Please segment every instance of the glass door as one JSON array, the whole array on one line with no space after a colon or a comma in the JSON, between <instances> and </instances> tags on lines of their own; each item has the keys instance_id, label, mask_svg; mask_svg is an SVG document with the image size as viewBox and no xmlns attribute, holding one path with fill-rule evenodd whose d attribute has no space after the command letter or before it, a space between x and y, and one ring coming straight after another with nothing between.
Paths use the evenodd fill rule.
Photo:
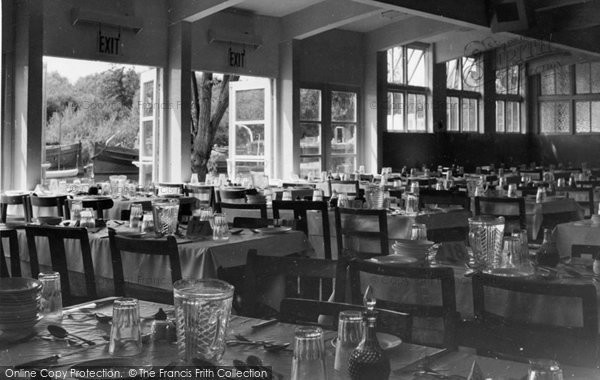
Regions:
<instances>
[{"instance_id":1,"label":"glass door","mask_svg":"<svg viewBox=\"0 0 600 380\"><path fill-rule=\"evenodd\" d=\"M158 155L158 144L160 116L160 107L157 106L160 92L158 70L152 69L141 73L140 78L140 105L139 109L140 115L139 146L139 181L140 185L145 185L158 180L158 165L157 161Z\"/></svg>"}]
</instances>

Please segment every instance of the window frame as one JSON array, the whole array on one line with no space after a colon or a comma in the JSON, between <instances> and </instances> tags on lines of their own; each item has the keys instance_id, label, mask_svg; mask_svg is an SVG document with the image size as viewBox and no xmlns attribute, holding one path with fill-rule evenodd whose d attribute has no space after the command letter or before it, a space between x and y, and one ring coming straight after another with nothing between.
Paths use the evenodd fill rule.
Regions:
<instances>
[{"instance_id":1,"label":"window frame","mask_svg":"<svg viewBox=\"0 0 600 380\"><path fill-rule=\"evenodd\" d=\"M458 98L458 130L451 130L448 117L446 121L446 132L451 133L483 133L482 122L482 111L481 113L483 102L482 86L480 83L480 91L466 90L463 89L464 80L463 61L464 59L473 58L477 61L481 68L482 74L483 76L484 64L483 55L476 55L478 56L462 57L449 61L445 62L445 81L446 85L445 89L446 115L450 113L448 98ZM463 99L473 100L476 100L477 118L476 131L463 131ZM457 69L460 74L460 89L448 88L448 62L452 61L458 61Z\"/></svg>"},{"instance_id":2,"label":"window frame","mask_svg":"<svg viewBox=\"0 0 600 380\"><path fill-rule=\"evenodd\" d=\"M391 47L384 52L386 72L385 79L381 80L383 86L382 93L385 97L386 113L383 121L384 125L384 132L391 133L430 133L429 123L430 113L428 104L432 92L429 86L431 73L430 72L430 45L415 43ZM408 63L407 50L410 49L420 50L424 52L425 78L425 86L416 86L408 84ZM425 126L424 130L408 130L408 123L409 119L408 110L408 95L425 96L424 113L424 122ZM398 129L388 129L388 115L389 103L388 98L390 94L402 94L402 130ZM401 84L388 81L388 51L394 48L402 48L402 83Z\"/></svg>"},{"instance_id":3,"label":"window frame","mask_svg":"<svg viewBox=\"0 0 600 380\"><path fill-rule=\"evenodd\" d=\"M497 79L497 72L504 69L507 73L506 78L506 94L498 93L495 84L494 87L494 109L495 121L494 132L500 134L512 134L514 135L527 133L527 126L523 116L526 109L525 98L525 94L520 93L527 88L522 84L525 84L526 70L522 64L517 64L504 67L494 70ZM518 115L519 128L518 132L506 130L507 123L508 107L509 102L515 102L519 104L519 117ZM517 94L511 94L507 91L509 87L508 82L508 72L513 66L517 66L518 79L517 80ZM504 121L503 131L498 131L497 126L498 121L497 116L497 102L503 102L504 106L504 116L503 123Z\"/></svg>"}]
</instances>

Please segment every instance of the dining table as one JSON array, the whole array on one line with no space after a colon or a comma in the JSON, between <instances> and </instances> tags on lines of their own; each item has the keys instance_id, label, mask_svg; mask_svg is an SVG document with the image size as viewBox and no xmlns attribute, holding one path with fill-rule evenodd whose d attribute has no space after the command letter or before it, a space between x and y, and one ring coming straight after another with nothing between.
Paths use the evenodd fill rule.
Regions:
<instances>
[{"instance_id":1,"label":"dining table","mask_svg":"<svg viewBox=\"0 0 600 380\"><path fill-rule=\"evenodd\" d=\"M556 227L553 232L553 236L556 242L557 248L561 257L571 257L572 245L579 245L600 246L600 223L595 223L589 219L585 220L582 220L559 224Z\"/></svg>"},{"instance_id":2,"label":"dining table","mask_svg":"<svg viewBox=\"0 0 600 380\"><path fill-rule=\"evenodd\" d=\"M109 321L96 319L95 314L111 316L114 297L107 297L86 305L77 305L64 309L62 321L42 320L35 327L10 341L3 341L0 334L0 367L3 372L0 377L10 378L16 369L31 370L25 363L57 355L63 355L56 362L39 364L36 370L66 371L66 378L72 378L71 367L82 369L87 368L117 370L112 378L126 378L132 374L142 374L144 370L177 369L180 364L176 340L172 339L154 342L149 333L154 316L161 308L171 320L175 314L172 305L139 300L142 334L142 352L136 356L124 357L112 357L108 351L108 342L111 326ZM391 367L390 379L467 379L473 363L477 363L485 378L524 378L527 374L529 364L479 356L469 349L454 351L404 342L386 351ZM220 360L210 363L215 368L232 368L234 361L258 360L271 371L273 379L291 379L294 332L299 325L279 322L268 324L259 328L253 327L263 321L231 314L227 328L225 353ZM332 342L337 336L336 331L324 328L325 366L328 379L349 379L348 373L334 370L335 348ZM599 378L599 369L565 366L561 366L565 379L584 379ZM56 338L50 335L47 329L49 324L58 324L69 332L93 341L95 345L80 344L72 339ZM240 336L252 341L264 340L290 344L288 348L274 351L265 349L262 345L236 344ZM435 374L430 377L423 377L423 368Z\"/></svg>"}]
</instances>

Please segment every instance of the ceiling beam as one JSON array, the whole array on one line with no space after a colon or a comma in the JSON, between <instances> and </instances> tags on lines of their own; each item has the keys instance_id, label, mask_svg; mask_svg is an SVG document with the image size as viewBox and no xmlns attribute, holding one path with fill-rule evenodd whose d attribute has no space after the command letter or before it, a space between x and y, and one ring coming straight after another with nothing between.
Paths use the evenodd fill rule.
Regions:
<instances>
[{"instance_id":1,"label":"ceiling beam","mask_svg":"<svg viewBox=\"0 0 600 380\"><path fill-rule=\"evenodd\" d=\"M454 0L450 1L446 0L352 0L354 1L369 5L376 6L387 9L392 9L413 15L462 26L481 28L483 27L488 28L489 24L488 14L486 5L487 1L481 0Z\"/></svg>"},{"instance_id":2,"label":"ceiling beam","mask_svg":"<svg viewBox=\"0 0 600 380\"><path fill-rule=\"evenodd\" d=\"M519 32L519 34L526 37L544 41L554 46L580 53L591 53L595 56L600 55L600 45L596 42L600 40L600 25L594 27L573 31L549 32L551 33L531 29L527 31Z\"/></svg>"},{"instance_id":3,"label":"ceiling beam","mask_svg":"<svg viewBox=\"0 0 600 380\"><path fill-rule=\"evenodd\" d=\"M594 0L531 0L527 2L527 6L533 8L537 12L542 12L555 9L569 6L589 2Z\"/></svg>"},{"instance_id":4,"label":"ceiling beam","mask_svg":"<svg viewBox=\"0 0 600 380\"><path fill-rule=\"evenodd\" d=\"M536 19L539 18L538 23L544 19L551 19L549 27L553 32L571 30L586 29L600 25L600 1L595 1L552 9L553 10L549 11L540 13L536 11Z\"/></svg>"},{"instance_id":5,"label":"ceiling beam","mask_svg":"<svg viewBox=\"0 0 600 380\"><path fill-rule=\"evenodd\" d=\"M194 22L231 7L233 7L243 2L245 0L210 0L192 1L170 0L168 12L169 14L169 20L172 24L181 21Z\"/></svg>"},{"instance_id":6,"label":"ceiling beam","mask_svg":"<svg viewBox=\"0 0 600 380\"><path fill-rule=\"evenodd\" d=\"M304 39L342 26L371 16L380 14L382 11L380 8L345 0L326 0L303 9L288 15L282 18L282 41L288 41L294 39Z\"/></svg>"}]
</instances>

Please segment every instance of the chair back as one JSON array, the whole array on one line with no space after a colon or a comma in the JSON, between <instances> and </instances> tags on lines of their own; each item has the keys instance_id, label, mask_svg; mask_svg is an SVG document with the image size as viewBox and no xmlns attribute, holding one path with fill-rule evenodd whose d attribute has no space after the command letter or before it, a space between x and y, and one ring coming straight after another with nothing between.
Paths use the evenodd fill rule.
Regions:
<instances>
[{"instance_id":1,"label":"chair back","mask_svg":"<svg viewBox=\"0 0 600 380\"><path fill-rule=\"evenodd\" d=\"M104 219L104 210L111 209L114 205L113 199L106 197L100 197L98 198L82 199L82 208L91 208L96 211L96 219ZM70 213L71 205L73 200L69 199L66 203L66 213L65 217L70 220Z\"/></svg>"},{"instance_id":2,"label":"chair back","mask_svg":"<svg viewBox=\"0 0 600 380\"><path fill-rule=\"evenodd\" d=\"M455 281L453 269L449 267L435 267L405 266L381 264L368 260L354 259L349 261L348 280L351 291L352 302L356 304L362 303L363 289L367 286L362 286L361 275L367 274L395 278L401 278L412 280L436 281L439 285L441 296L441 304L421 303L421 299L410 303L403 301L398 301L377 299L377 307L409 313L414 318L437 318L443 320L444 324L443 343L445 347L452 348L456 347L456 329L459 318L456 308ZM426 342L428 344L435 345L439 342ZM427 287L431 287L429 281Z\"/></svg>"},{"instance_id":3,"label":"chair back","mask_svg":"<svg viewBox=\"0 0 600 380\"><path fill-rule=\"evenodd\" d=\"M543 180L543 170L539 169L541 170L520 170L519 174L520 172L521 177L525 176L531 178L531 180L535 181L539 181Z\"/></svg>"},{"instance_id":4,"label":"chair back","mask_svg":"<svg viewBox=\"0 0 600 380\"><path fill-rule=\"evenodd\" d=\"M264 228L268 227L270 220L263 218L241 217L233 217L233 227L236 228L250 228L248 229Z\"/></svg>"},{"instance_id":5,"label":"chair back","mask_svg":"<svg viewBox=\"0 0 600 380\"><path fill-rule=\"evenodd\" d=\"M216 201L218 203L246 203L246 197L247 193L246 189L221 189L216 191L216 196L217 194Z\"/></svg>"},{"instance_id":6,"label":"chair back","mask_svg":"<svg viewBox=\"0 0 600 380\"><path fill-rule=\"evenodd\" d=\"M189 184L186 188L186 195L196 198L197 202L200 207L214 207L215 201L215 193L214 186L204 185L199 185Z\"/></svg>"},{"instance_id":7,"label":"chair back","mask_svg":"<svg viewBox=\"0 0 600 380\"><path fill-rule=\"evenodd\" d=\"M61 279L61 287L63 298L63 303L69 305L88 300L92 300L97 298L95 275L88 234L87 229L83 228L52 226L43 226L29 225L25 227L29 256L32 277L37 277L40 271L38 254L45 251L38 248L36 238L41 237L45 237L48 241L51 261L53 270L60 273ZM83 299L73 294L69 277L68 264L65 247L65 240L75 240L79 241L85 278L86 294Z\"/></svg>"},{"instance_id":8,"label":"chair back","mask_svg":"<svg viewBox=\"0 0 600 380\"><path fill-rule=\"evenodd\" d=\"M9 277L8 268L5 260L3 239L8 239L9 247L9 252L11 265L10 272L10 276L15 277L21 277L21 270L20 261L19 246L17 230L13 229L4 228L0 227L0 253L2 265L4 269L0 269L0 277Z\"/></svg>"},{"instance_id":9,"label":"chair back","mask_svg":"<svg viewBox=\"0 0 600 380\"><path fill-rule=\"evenodd\" d=\"M463 192L444 190L423 189L419 193L419 200L422 208L430 204L435 204L439 206L443 206L458 205L462 207L466 210L470 211L470 199L467 194Z\"/></svg>"},{"instance_id":10,"label":"chair back","mask_svg":"<svg viewBox=\"0 0 600 380\"><path fill-rule=\"evenodd\" d=\"M586 216L594 215L594 188L575 188L577 189L566 187L568 188L557 188L556 192L563 194L568 198L575 200L584 210Z\"/></svg>"},{"instance_id":11,"label":"chair back","mask_svg":"<svg viewBox=\"0 0 600 380\"><path fill-rule=\"evenodd\" d=\"M312 199L312 197L314 190L313 188L309 188L304 186L305 187L292 187L284 188L285 191L290 191L291 193L292 200L299 200ZM283 191L274 191L274 200L278 200L281 201L283 197Z\"/></svg>"},{"instance_id":12,"label":"chair back","mask_svg":"<svg viewBox=\"0 0 600 380\"><path fill-rule=\"evenodd\" d=\"M343 257L354 256L365 257L369 256L388 255L389 251L387 216L386 210L382 209L359 209L343 208L335 207L335 221L338 252L338 259ZM373 252L364 252L362 248L359 251L354 243L358 242L360 246L375 241L379 241L379 247Z\"/></svg>"},{"instance_id":13,"label":"chair back","mask_svg":"<svg viewBox=\"0 0 600 380\"><path fill-rule=\"evenodd\" d=\"M333 191L335 191L339 194L340 193L344 193L348 195L348 196L352 196L359 197L360 193L359 180L329 180L329 195L333 194Z\"/></svg>"},{"instance_id":14,"label":"chair back","mask_svg":"<svg viewBox=\"0 0 600 380\"><path fill-rule=\"evenodd\" d=\"M160 302L170 301L171 305L173 301L173 294L172 290L168 291L159 290L154 288L150 289L144 289L140 286L136 286L127 284L124 277L122 255L124 253L131 254L168 257L170 264L170 273L172 282L179 281L182 277L181 268L177 243L175 237L171 235L161 239L142 239L119 236L114 229L109 229L109 235L113 272L115 295L122 296L132 296L150 301Z\"/></svg>"},{"instance_id":15,"label":"chair back","mask_svg":"<svg viewBox=\"0 0 600 380\"><path fill-rule=\"evenodd\" d=\"M30 196L31 207L55 208L57 212L57 216L64 217L66 213L67 195L57 196L45 196L41 197L34 195Z\"/></svg>"},{"instance_id":16,"label":"chair back","mask_svg":"<svg viewBox=\"0 0 600 380\"><path fill-rule=\"evenodd\" d=\"M184 193L184 184L182 183L158 183L155 188L156 194L157 196L174 195L183 195Z\"/></svg>"},{"instance_id":17,"label":"chair back","mask_svg":"<svg viewBox=\"0 0 600 380\"><path fill-rule=\"evenodd\" d=\"M475 215L482 215L503 216L505 219L505 234L510 234L515 228L522 229L527 229L526 218L525 200L523 197L513 198L487 197L475 197Z\"/></svg>"},{"instance_id":18,"label":"chair back","mask_svg":"<svg viewBox=\"0 0 600 380\"><path fill-rule=\"evenodd\" d=\"M9 205L21 205L23 210L23 221L27 223L31 222L32 213L29 194L17 194L13 195L9 194L0 194L0 223L6 223L7 219L7 211Z\"/></svg>"},{"instance_id":19,"label":"chair back","mask_svg":"<svg viewBox=\"0 0 600 380\"><path fill-rule=\"evenodd\" d=\"M353 304L334 302L321 301L297 298L284 298L280 305L280 320L285 323L302 324L315 324L324 325L317 322L320 316L328 316L333 323L330 325L325 325L326 328L337 331L340 312L348 310L364 311L364 306ZM376 308L377 314L377 331L394 335L400 338L405 342L410 342L412 335L412 317L408 314L396 311Z\"/></svg>"},{"instance_id":20,"label":"chair back","mask_svg":"<svg viewBox=\"0 0 600 380\"><path fill-rule=\"evenodd\" d=\"M280 210L292 210L296 221L296 229L303 231L308 237L308 217L307 212L310 210L319 211L321 215L321 223L323 235L324 255L325 259L332 259L332 254L330 232L330 227L328 205L326 201L287 201L275 200L272 202L273 216L274 219L280 219Z\"/></svg>"},{"instance_id":21,"label":"chair back","mask_svg":"<svg viewBox=\"0 0 600 380\"><path fill-rule=\"evenodd\" d=\"M463 334L461 344L477 348L478 353L493 355L505 355L510 358L545 358L557 360L562 364L567 364L585 366L596 365L597 361L598 314L596 290L593 284L554 282L543 280L524 278L510 278L478 273L472 277L473 303L475 320L471 322L465 321L465 330L470 334ZM549 297L546 302L556 302L557 297L561 297L561 303L566 298L570 298L579 305L583 323L579 326L558 325L532 321L532 316L525 310L521 310L527 317L520 317L514 311L503 315L497 311L498 305L505 305L505 296L530 297L537 297L529 305L540 302L538 297ZM543 314L552 313L548 308ZM557 311L561 308L551 308Z\"/></svg>"},{"instance_id":22,"label":"chair back","mask_svg":"<svg viewBox=\"0 0 600 380\"><path fill-rule=\"evenodd\" d=\"M600 246L598 245L587 245L573 244L571 247L571 257L580 257L583 255L591 255L593 259L597 259L596 258L600 259Z\"/></svg>"},{"instance_id":23,"label":"chair back","mask_svg":"<svg viewBox=\"0 0 600 380\"><path fill-rule=\"evenodd\" d=\"M260 284L264 284L274 277L283 275L286 281L285 296L289 296L321 300L326 300L335 289L335 301L342 301L344 297L346 284L346 267L345 262L299 257L283 257L258 255L257 251L252 249L248 252L246 264L244 285L242 290L243 306L243 313L247 316L256 316L259 308Z\"/></svg>"},{"instance_id":24,"label":"chair back","mask_svg":"<svg viewBox=\"0 0 600 380\"><path fill-rule=\"evenodd\" d=\"M242 210L241 212L245 215L248 213L243 210L254 210L259 212L261 218L266 220L268 218L267 213L267 208L266 204L259 204L237 203L229 203L221 202L216 204L216 212L221 212L226 214L228 221L232 221L235 216L236 210ZM235 210L228 214L227 210Z\"/></svg>"}]
</instances>

